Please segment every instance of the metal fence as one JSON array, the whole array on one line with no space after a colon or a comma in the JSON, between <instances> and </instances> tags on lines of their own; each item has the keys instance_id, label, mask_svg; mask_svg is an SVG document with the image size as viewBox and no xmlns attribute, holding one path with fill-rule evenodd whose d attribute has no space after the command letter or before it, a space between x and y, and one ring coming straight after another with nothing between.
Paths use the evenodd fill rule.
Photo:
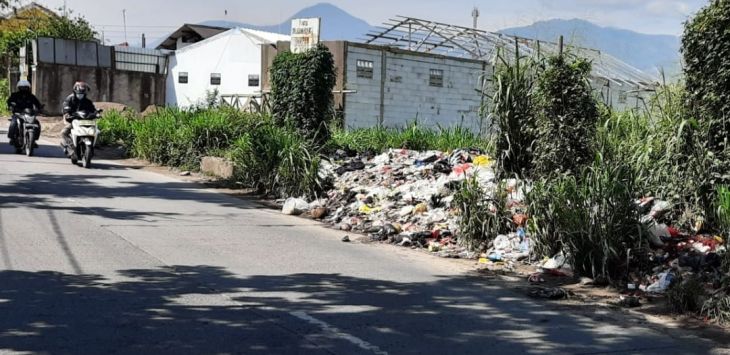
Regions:
<instances>
[{"instance_id":1,"label":"metal fence","mask_svg":"<svg viewBox=\"0 0 730 355\"><path fill-rule=\"evenodd\" d=\"M152 73L157 74L167 74L167 62L168 58L167 54L160 50L152 49L140 48L122 47L118 46L114 47L115 57L115 65L116 69L121 70Z\"/></svg>"},{"instance_id":2,"label":"metal fence","mask_svg":"<svg viewBox=\"0 0 730 355\"><path fill-rule=\"evenodd\" d=\"M141 72L164 75L167 73L168 51L152 49L123 47L119 46L113 47L105 46L93 41L78 41L44 37L40 37L33 42L32 51L35 63L58 64L91 67L112 68L125 71Z\"/></svg>"}]
</instances>

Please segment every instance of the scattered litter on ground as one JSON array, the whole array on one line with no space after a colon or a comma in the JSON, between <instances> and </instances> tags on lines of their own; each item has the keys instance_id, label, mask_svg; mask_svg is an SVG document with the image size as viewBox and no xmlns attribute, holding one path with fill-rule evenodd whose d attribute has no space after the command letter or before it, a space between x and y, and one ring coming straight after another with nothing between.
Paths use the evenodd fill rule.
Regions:
<instances>
[{"instance_id":1,"label":"scattered litter on ground","mask_svg":"<svg viewBox=\"0 0 730 355\"><path fill-rule=\"evenodd\" d=\"M546 287L541 287L530 290L528 294L530 297L546 299L553 300L559 300L564 299L569 297L569 293L565 289L558 287L554 287L550 288Z\"/></svg>"},{"instance_id":2,"label":"scattered litter on ground","mask_svg":"<svg viewBox=\"0 0 730 355\"><path fill-rule=\"evenodd\" d=\"M310 210L310 205L305 200L298 198L290 198L286 200L282 209L282 213L286 215L300 215Z\"/></svg>"}]
</instances>

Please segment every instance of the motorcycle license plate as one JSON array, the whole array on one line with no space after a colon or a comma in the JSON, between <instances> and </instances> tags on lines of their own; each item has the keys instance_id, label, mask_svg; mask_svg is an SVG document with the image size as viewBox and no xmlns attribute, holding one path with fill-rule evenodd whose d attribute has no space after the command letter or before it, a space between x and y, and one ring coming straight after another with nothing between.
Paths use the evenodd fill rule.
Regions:
<instances>
[{"instance_id":1,"label":"motorcycle license plate","mask_svg":"<svg viewBox=\"0 0 730 355\"><path fill-rule=\"evenodd\" d=\"M78 124L84 126L91 126L95 125L95 121L93 120L78 120Z\"/></svg>"}]
</instances>

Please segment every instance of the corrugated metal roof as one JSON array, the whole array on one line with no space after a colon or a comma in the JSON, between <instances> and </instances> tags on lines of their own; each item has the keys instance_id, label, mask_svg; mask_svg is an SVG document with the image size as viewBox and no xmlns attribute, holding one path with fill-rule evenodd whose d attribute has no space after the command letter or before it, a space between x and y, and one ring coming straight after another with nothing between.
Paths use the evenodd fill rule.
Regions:
<instances>
[{"instance_id":1,"label":"corrugated metal roof","mask_svg":"<svg viewBox=\"0 0 730 355\"><path fill-rule=\"evenodd\" d=\"M229 28L191 24L185 24L166 38L157 48L162 49L175 50L177 45L177 40L187 34L197 35L202 40L208 39L229 30Z\"/></svg>"}]
</instances>

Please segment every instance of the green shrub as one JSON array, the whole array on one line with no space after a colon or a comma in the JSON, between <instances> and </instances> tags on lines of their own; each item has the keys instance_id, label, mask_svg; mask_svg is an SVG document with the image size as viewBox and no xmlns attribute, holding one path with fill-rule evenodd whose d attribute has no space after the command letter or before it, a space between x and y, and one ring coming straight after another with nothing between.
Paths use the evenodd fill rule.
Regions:
<instances>
[{"instance_id":1,"label":"green shrub","mask_svg":"<svg viewBox=\"0 0 730 355\"><path fill-rule=\"evenodd\" d=\"M667 302L671 309L676 313L697 312L701 311L703 300L706 295L704 285L699 276L693 275L686 277L688 278L676 280L667 292Z\"/></svg>"},{"instance_id":2,"label":"green shrub","mask_svg":"<svg viewBox=\"0 0 730 355\"><path fill-rule=\"evenodd\" d=\"M682 51L684 58L684 68L689 108L690 113L695 117L709 123L707 142L710 150L717 154L725 152L730 134L730 74L730 19L730 2L725 0L712 0L709 5L700 10L694 17L685 24L684 35L682 39Z\"/></svg>"},{"instance_id":3,"label":"green shrub","mask_svg":"<svg viewBox=\"0 0 730 355\"><path fill-rule=\"evenodd\" d=\"M537 114L534 155L534 169L537 176L547 176L564 173L578 173L582 167L590 164L594 156L592 144L599 118L599 112L589 80L591 65L587 60L579 58L569 61L565 55L547 59L547 67L540 74L536 97Z\"/></svg>"},{"instance_id":4,"label":"green shrub","mask_svg":"<svg viewBox=\"0 0 730 355\"><path fill-rule=\"evenodd\" d=\"M320 159L313 145L295 131L280 127L268 122L263 122L241 136L233 145L228 156L234 163L236 180L254 188L260 192L279 197L304 196L312 198L321 194L325 187L322 178L319 174Z\"/></svg>"},{"instance_id":5,"label":"green shrub","mask_svg":"<svg viewBox=\"0 0 730 355\"><path fill-rule=\"evenodd\" d=\"M482 189L475 178L471 178L464 181L461 187L454 197L454 204L460 209L459 232L459 241L469 249L480 251L486 249L488 243L494 240L498 235L510 232L511 224L511 214L507 208L507 194L503 186L499 185L493 197L485 198L489 194Z\"/></svg>"},{"instance_id":6,"label":"green shrub","mask_svg":"<svg viewBox=\"0 0 730 355\"><path fill-rule=\"evenodd\" d=\"M8 110L7 109L6 102L10 95L10 87L7 79L0 79L0 115L5 115L9 114Z\"/></svg>"},{"instance_id":7,"label":"green shrub","mask_svg":"<svg viewBox=\"0 0 730 355\"><path fill-rule=\"evenodd\" d=\"M121 112L113 110L104 113L98 123L99 128L101 132L99 140L101 145L111 145L118 144L129 147L133 146L137 128L139 125L138 117L134 113L128 112Z\"/></svg>"},{"instance_id":8,"label":"green shrub","mask_svg":"<svg viewBox=\"0 0 730 355\"><path fill-rule=\"evenodd\" d=\"M640 216L634 203L634 178L630 168L620 163L605 161L599 156L592 165L583 169L577 176L567 175L559 175L549 179L542 179L536 182L527 196L528 211L531 218L530 229L533 235L532 240L536 253L550 257L559 251L566 253L575 272L579 275L616 280L626 276L627 268L626 261L631 250L635 251L644 247L643 229L639 221Z\"/></svg>"},{"instance_id":9,"label":"green shrub","mask_svg":"<svg viewBox=\"0 0 730 355\"><path fill-rule=\"evenodd\" d=\"M702 315L719 323L724 324L730 324L730 295L725 292L719 292L708 299L703 305L701 313Z\"/></svg>"},{"instance_id":10,"label":"green shrub","mask_svg":"<svg viewBox=\"0 0 730 355\"><path fill-rule=\"evenodd\" d=\"M326 46L320 43L317 47L303 53L296 54L289 52L283 52L277 55L271 68L272 104L272 111L277 124L295 128L307 138L320 145L324 144L328 140L330 122L334 115L332 90L336 81L336 75L333 56Z\"/></svg>"},{"instance_id":11,"label":"green shrub","mask_svg":"<svg viewBox=\"0 0 730 355\"><path fill-rule=\"evenodd\" d=\"M138 123L133 149L134 155L158 164L193 169L197 169L201 158L209 153L226 149L253 125L254 121L261 120L260 116L242 113L228 109L194 110L189 111L172 108L167 108L145 118Z\"/></svg>"}]
</instances>

